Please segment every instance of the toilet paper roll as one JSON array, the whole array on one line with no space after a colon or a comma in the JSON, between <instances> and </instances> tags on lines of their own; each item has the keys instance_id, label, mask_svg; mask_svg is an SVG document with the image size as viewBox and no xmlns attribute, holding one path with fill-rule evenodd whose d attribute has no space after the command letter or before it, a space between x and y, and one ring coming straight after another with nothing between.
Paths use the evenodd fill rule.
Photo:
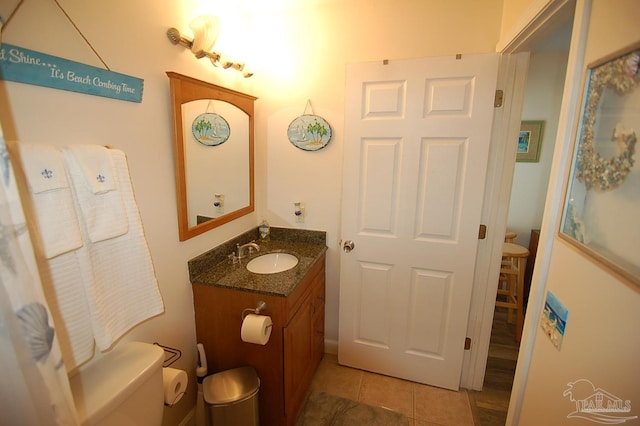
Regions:
<instances>
[{"instance_id":1,"label":"toilet paper roll","mask_svg":"<svg viewBox=\"0 0 640 426\"><path fill-rule=\"evenodd\" d=\"M261 315L249 314L244 318L241 329L241 339L245 342L265 345L268 341L270 337L272 329L272 321L270 317Z\"/></svg>"},{"instance_id":2,"label":"toilet paper roll","mask_svg":"<svg viewBox=\"0 0 640 426\"><path fill-rule=\"evenodd\" d=\"M165 405L171 406L178 402L186 392L188 377L185 371L168 367L163 369L163 379L164 401Z\"/></svg>"}]
</instances>

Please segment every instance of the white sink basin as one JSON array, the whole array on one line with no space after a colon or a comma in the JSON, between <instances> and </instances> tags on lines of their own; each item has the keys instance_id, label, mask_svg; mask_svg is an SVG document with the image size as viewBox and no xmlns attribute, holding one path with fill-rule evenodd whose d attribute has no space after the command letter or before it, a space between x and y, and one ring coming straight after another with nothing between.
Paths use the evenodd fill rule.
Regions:
<instances>
[{"instance_id":1,"label":"white sink basin","mask_svg":"<svg viewBox=\"0 0 640 426\"><path fill-rule=\"evenodd\" d=\"M290 254L284 253L269 253L252 259L247 265L247 269L251 272L259 274L271 274L285 271L295 267L298 263L298 258Z\"/></svg>"}]
</instances>

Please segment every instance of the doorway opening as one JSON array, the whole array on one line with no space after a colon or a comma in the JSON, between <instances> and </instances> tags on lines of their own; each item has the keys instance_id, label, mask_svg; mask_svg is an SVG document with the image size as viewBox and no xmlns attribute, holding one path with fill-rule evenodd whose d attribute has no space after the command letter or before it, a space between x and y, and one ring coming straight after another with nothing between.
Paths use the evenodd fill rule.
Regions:
<instances>
[{"instance_id":1,"label":"doorway opening","mask_svg":"<svg viewBox=\"0 0 640 426\"><path fill-rule=\"evenodd\" d=\"M572 21L568 20L531 48L521 121L542 121L544 126L539 142L539 154L534 161L515 162L507 225L507 230L515 234L514 243L528 250L523 299L526 307L537 247L537 238L542 220L557 130L567 65L572 26ZM469 392L476 426L505 425L520 343L516 338L516 325L507 321L507 308L496 307L494 313L483 390Z\"/></svg>"}]
</instances>

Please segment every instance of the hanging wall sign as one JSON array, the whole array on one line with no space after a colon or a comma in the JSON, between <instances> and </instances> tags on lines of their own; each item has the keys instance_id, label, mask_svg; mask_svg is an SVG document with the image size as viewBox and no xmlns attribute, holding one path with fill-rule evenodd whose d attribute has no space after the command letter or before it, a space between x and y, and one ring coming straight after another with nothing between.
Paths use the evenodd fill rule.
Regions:
<instances>
[{"instance_id":1,"label":"hanging wall sign","mask_svg":"<svg viewBox=\"0 0 640 426\"><path fill-rule=\"evenodd\" d=\"M142 102L143 80L139 78L133 77L42 53L3 43L0 47L0 79L63 90L134 102Z\"/></svg>"},{"instance_id":2,"label":"hanging wall sign","mask_svg":"<svg viewBox=\"0 0 640 426\"><path fill-rule=\"evenodd\" d=\"M289 125L287 134L291 143L302 150L311 151L319 150L325 147L329 142L331 138L331 127L321 116L305 114L297 117Z\"/></svg>"}]
</instances>

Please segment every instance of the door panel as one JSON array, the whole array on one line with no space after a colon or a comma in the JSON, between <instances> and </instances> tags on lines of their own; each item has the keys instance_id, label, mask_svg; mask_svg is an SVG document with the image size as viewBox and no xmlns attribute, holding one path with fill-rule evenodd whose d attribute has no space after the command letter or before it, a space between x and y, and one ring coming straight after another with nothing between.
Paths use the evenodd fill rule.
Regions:
<instances>
[{"instance_id":1,"label":"door panel","mask_svg":"<svg viewBox=\"0 0 640 426\"><path fill-rule=\"evenodd\" d=\"M459 210L461 194L462 174L466 160L466 140L458 139L435 139L424 138L420 163L424 166L420 169L419 184L419 202L417 215L416 238L448 240L455 241L459 232L460 211Z\"/></svg>"},{"instance_id":2,"label":"door panel","mask_svg":"<svg viewBox=\"0 0 640 426\"><path fill-rule=\"evenodd\" d=\"M412 273L411 290L411 303L409 311L409 325L407 350L419 356L425 356L443 358L443 349L446 338L447 321L446 316L450 309L451 274L433 271L413 269Z\"/></svg>"},{"instance_id":3,"label":"door panel","mask_svg":"<svg viewBox=\"0 0 640 426\"><path fill-rule=\"evenodd\" d=\"M347 96L345 127L342 238L355 241L355 250L341 254L339 361L344 364L393 376L453 389L458 389L471 291L491 126L498 55L467 55L459 60L451 57L350 65L347 72Z\"/></svg>"},{"instance_id":4,"label":"door panel","mask_svg":"<svg viewBox=\"0 0 640 426\"><path fill-rule=\"evenodd\" d=\"M400 160L399 156L401 144L399 139L367 139L362 140L362 156L360 185L359 189L361 198L359 211L361 232L373 234L380 236L393 236L396 231L399 184L398 168Z\"/></svg>"},{"instance_id":5,"label":"door panel","mask_svg":"<svg viewBox=\"0 0 640 426\"><path fill-rule=\"evenodd\" d=\"M356 339L360 344L388 348L390 343L390 319L388 315L391 311L389 304L390 299L389 294L392 288L391 281L391 271L392 265L376 264L363 262L359 265L362 278L360 284L367 283L359 287L359 294L356 299L357 303L358 319L357 323L359 328L356 332Z\"/></svg>"}]
</instances>

